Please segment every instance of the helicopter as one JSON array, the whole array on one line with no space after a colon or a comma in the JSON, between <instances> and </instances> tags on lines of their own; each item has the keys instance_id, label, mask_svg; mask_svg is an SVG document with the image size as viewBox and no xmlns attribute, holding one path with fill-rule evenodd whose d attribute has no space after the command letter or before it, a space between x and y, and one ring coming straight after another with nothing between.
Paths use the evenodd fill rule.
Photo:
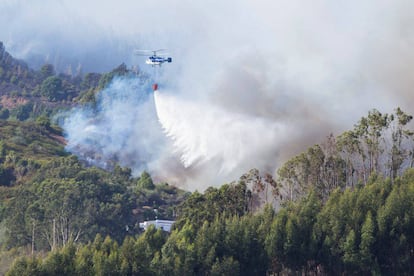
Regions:
<instances>
[{"instance_id":1,"label":"helicopter","mask_svg":"<svg viewBox=\"0 0 414 276\"><path fill-rule=\"evenodd\" d=\"M166 57L165 54L157 55L157 52L165 51L167 49L160 49L156 50L135 50L136 55L145 56L151 55L147 58L146 63L146 64L154 66L161 66L164 62L170 63L172 62L172 58L170 57ZM152 54L152 55L149 54L153 53Z\"/></svg>"},{"instance_id":2,"label":"helicopter","mask_svg":"<svg viewBox=\"0 0 414 276\"><path fill-rule=\"evenodd\" d=\"M146 60L146 64L151 65L154 67L154 75L156 79L157 71L155 67L156 66L162 67L161 66L162 64L168 62L166 63L171 63L173 58L169 57L165 57L167 56L165 54L157 55L157 52L161 52L167 50L165 49L159 49L157 50L135 50L135 54L142 56L146 56L150 55ZM154 92L158 90L158 84L154 83L152 86Z\"/></svg>"}]
</instances>

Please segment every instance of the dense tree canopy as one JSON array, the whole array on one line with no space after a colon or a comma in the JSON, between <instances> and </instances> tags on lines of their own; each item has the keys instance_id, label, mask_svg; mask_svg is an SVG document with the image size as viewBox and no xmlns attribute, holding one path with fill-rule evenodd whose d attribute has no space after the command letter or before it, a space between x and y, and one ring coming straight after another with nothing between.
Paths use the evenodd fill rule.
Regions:
<instances>
[{"instance_id":1,"label":"dense tree canopy","mask_svg":"<svg viewBox=\"0 0 414 276\"><path fill-rule=\"evenodd\" d=\"M50 76L43 81L41 87L41 95L47 98L48 100L53 101L58 101L64 98L64 93L62 90L62 81L59 77L55 76Z\"/></svg>"},{"instance_id":2,"label":"dense tree canopy","mask_svg":"<svg viewBox=\"0 0 414 276\"><path fill-rule=\"evenodd\" d=\"M414 258L412 254L414 247L414 170L409 170L400 178L395 179L394 183L380 177L372 177L365 186L355 188L337 189L332 192L325 204L313 189L299 201L289 203L276 213L269 205L260 212L255 214L238 211L237 205L229 204L218 210L212 206L203 212L212 212L211 217L206 214L197 217L196 212L190 212L186 209L192 207L199 211L213 202L209 202L211 196L224 196L227 188L207 191L203 194L195 193L184 202L178 223L170 235L151 227L142 235L135 237L126 237L120 245L109 237L103 238L98 234L94 242L80 245L70 242L60 249L52 252L43 260L23 258L16 260L8 275L16 275L23 272L38 275L42 273L63 273L59 268L77 274L87 273L96 274L127 275L260 275L280 273L297 273L338 275L343 274L380 274L393 275L410 274L414 272Z\"/></svg>"}]
</instances>

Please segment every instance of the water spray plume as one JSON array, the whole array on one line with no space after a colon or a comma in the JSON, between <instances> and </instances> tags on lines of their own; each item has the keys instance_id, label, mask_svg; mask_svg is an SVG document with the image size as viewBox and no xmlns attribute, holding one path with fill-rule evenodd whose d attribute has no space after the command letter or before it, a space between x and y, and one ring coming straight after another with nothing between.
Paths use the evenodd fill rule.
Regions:
<instances>
[{"instance_id":1,"label":"water spray plume","mask_svg":"<svg viewBox=\"0 0 414 276\"><path fill-rule=\"evenodd\" d=\"M173 142L174 152L179 156L184 168L208 170L212 178L219 179L224 182L234 180L243 173L254 167L272 171L274 165L268 160L273 159L274 163L277 156L274 145L279 143L287 131L287 127L260 117L248 116L241 113L233 113L207 102L189 101L165 92L156 91L154 95L157 114L160 122L166 134Z\"/></svg>"}]
</instances>

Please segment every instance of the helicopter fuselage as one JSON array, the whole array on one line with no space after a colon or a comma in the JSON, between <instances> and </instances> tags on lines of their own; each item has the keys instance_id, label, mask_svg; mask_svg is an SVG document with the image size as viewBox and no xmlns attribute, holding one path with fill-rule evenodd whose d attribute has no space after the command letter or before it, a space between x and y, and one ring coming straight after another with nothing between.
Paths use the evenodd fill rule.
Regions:
<instances>
[{"instance_id":1,"label":"helicopter fuselage","mask_svg":"<svg viewBox=\"0 0 414 276\"><path fill-rule=\"evenodd\" d=\"M172 58L170 57L165 57L154 55L151 56L147 58L149 59L146 60L146 64L153 65L161 65L166 62L170 63L172 62Z\"/></svg>"}]
</instances>

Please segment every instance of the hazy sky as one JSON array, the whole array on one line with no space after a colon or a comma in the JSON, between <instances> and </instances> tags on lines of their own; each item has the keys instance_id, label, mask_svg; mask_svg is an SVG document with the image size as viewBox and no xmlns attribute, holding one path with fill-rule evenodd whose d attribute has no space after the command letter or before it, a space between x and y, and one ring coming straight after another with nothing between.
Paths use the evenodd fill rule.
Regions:
<instances>
[{"instance_id":1,"label":"hazy sky","mask_svg":"<svg viewBox=\"0 0 414 276\"><path fill-rule=\"evenodd\" d=\"M275 169L282 160L320 141L331 132L337 134L350 128L373 107L387 113L399 106L413 115L414 107L412 68L414 64L414 1L400 0L332 1L328 0L302 1L295 0L223 1L214 0L200 1L179 0L163 1L45 0L20 1L2 0L0 4L0 39L14 56L27 59L33 66L47 61L62 67L81 64L84 71L107 71L125 61L130 66L143 63L142 59L133 56L133 49L168 48L173 60L172 66L165 66L163 78L172 88L158 99L176 105L175 109L164 105L164 126L177 141L185 141L195 148L200 143L215 148L215 157L208 156L211 150L205 152L206 160L221 160L227 157L220 155L215 140L202 135L197 137L189 135L196 131L192 114L173 113L184 105L190 110L205 110L205 116L199 118L198 124L211 122L207 119L220 114L215 120L214 133L237 139L235 133L243 134L257 130L257 137L246 136L237 142L253 149L244 156L263 151L263 142L269 152L257 155L251 160ZM170 116L182 117L180 127L188 127L186 137L175 137L181 134L170 126L178 126ZM241 126L229 134L228 123L238 119L251 123L246 127ZM264 142L259 139L264 123L269 125L270 133ZM185 151L189 144L175 148L191 160ZM244 168L252 163L237 163L233 166ZM212 168L219 171L227 164L225 159L222 166ZM236 170L233 175L242 173Z\"/></svg>"},{"instance_id":2,"label":"hazy sky","mask_svg":"<svg viewBox=\"0 0 414 276\"><path fill-rule=\"evenodd\" d=\"M350 94L359 98L358 102L372 99L371 95L374 91L379 104L388 104L390 94L406 97L413 82L409 72L414 58L411 50L413 45L413 14L414 2L402 0L332 1L325 0L307 1L288 0L265 1L224 1L212 0L200 2L185 0L106 1L102 0L1 0L0 5L0 39L11 53L20 58L26 58L34 64L48 61L63 67L66 63L82 64L85 70L106 71L124 62L131 66L141 61L133 55L133 48L167 48L174 57L175 69L182 73L192 72L192 76L187 75L180 79L185 83L213 83L224 88L228 85L233 86L235 82L222 81L234 78L239 81L239 74L247 74L268 87L281 85L290 90L312 90L312 96L318 94L317 102L321 97L348 98ZM249 72L243 70L242 65L249 67Z\"/></svg>"}]
</instances>

